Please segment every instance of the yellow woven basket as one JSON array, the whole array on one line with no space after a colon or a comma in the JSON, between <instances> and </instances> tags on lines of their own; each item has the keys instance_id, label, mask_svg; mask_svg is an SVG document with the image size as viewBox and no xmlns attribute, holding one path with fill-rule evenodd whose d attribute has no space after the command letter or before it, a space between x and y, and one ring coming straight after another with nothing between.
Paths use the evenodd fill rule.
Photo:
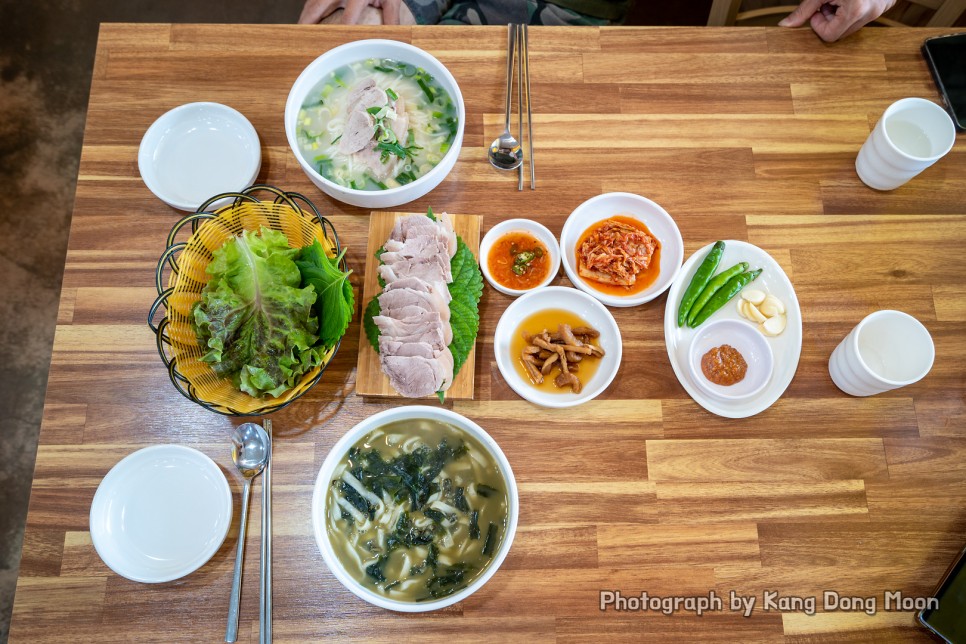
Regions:
<instances>
[{"instance_id":1,"label":"yellow woven basket","mask_svg":"<svg viewBox=\"0 0 966 644\"><path fill-rule=\"evenodd\" d=\"M253 397L237 389L230 379L217 376L210 366L200 360L203 354L192 324L192 309L208 280L206 269L213 256L213 252L244 231L267 227L284 233L293 248L303 247L318 239L331 258L339 252L338 238L330 222L319 215L312 203L297 193L286 193L268 186L254 186L246 191L213 197L195 213L179 221L169 235L167 248L160 258L156 278L158 296L149 315L149 324L156 334L159 352L168 369L172 382L184 396L213 411L232 416L261 415L277 411L302 395L318 382L325 368L338 349L338 344L323 356L322 364L306 373L295 387L278 397ZM232 203L213 212L203 211L207 206L226 197L235 199ZM187 242L175 243L176 236L189 223L194 231ZM272 201L261 201L252 194L267 191L275 197ZM153 322L161 305L166 309L165 318L155 327ZM164 268L171 267L166 288L162 288ZM306 213L298 202L306 204L312 212Z\"/></svg>"}]
</instances>

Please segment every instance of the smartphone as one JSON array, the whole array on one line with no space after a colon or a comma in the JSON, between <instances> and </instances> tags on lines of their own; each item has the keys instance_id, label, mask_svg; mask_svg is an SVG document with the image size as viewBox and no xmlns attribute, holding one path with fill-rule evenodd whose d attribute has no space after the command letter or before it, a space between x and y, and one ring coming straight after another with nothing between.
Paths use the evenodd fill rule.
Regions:
<instances>
[{"instance_id":1,"label":"smartphone","mask_svg":"<svg viewBox=\"0 0 966 644\"><path fill-rule=\"evenodd\" d=\"M927 608L921 611L918 616L920 622L935 634L952 644L961 644L966 641L966 550L965 549L947 572L933 596L938 600L939 604L938 608Z\"/></svg>"},{"instance_id":2,"label":"smartphone","mask_svg":"<svg viewBox=\"0 0 966 644\"><path fill-rule=\"evenodd\" d=\"M924 42L922 51L947 108L958 130L966 132L966 33L927 38Z\"/></svg>"}]
</instances>

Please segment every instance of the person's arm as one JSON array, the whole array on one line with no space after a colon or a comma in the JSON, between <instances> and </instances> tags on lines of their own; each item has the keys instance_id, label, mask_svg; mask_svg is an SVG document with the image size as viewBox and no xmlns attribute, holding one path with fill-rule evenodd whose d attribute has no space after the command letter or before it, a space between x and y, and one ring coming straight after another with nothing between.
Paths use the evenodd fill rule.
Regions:
<instances>
[{"instance_id":1,"label":"person's arm","mask_svg":"<svg viewBox=\"0 0 966 644\"><path fill-rule=\"evenodd\" d=\"M451 4L451 0L306 0L298 22L302 24L316 24L322 22L332 22L332 19L325 20L342 10L340 23L345 24L357 24L370 22L362 19L368 14L367 7L381 9L381 24L392 25L436 24Z\"/></svg>"},{"instance_id":2,"label":"person's arm","mask_svg":"<svg viewBox=\"0 0 966 644\"><path fill-rule=\"evenodd\" d=\"M368 24L374 20L369 14L374 13L376 9L382 9L376 16L378 24L396 25L403 24L415 24L411 14L402 0L306 0L299 19L299 24L315 24L323 22L332 22L341 10L341 18L337 21L346 24Z\"/></svg>"},{"instance_id":3,"label":"person's arm","mask_svg":"<svg viewBox=\"0 0 966 644\"><path fill-rule=\"evenodd\" d=\"M882 15L895 4L895 0L804 0L793 12L778 24L784 27L800 27L808 23L816 34L826 42L836 41L855 32L868 23Z\"/></svg>"}]
</instances>

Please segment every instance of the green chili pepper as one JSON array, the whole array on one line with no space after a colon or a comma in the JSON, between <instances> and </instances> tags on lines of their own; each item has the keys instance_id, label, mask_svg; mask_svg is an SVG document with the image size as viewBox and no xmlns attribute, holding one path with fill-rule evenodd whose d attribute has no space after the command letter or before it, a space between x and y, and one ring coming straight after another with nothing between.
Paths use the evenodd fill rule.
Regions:
<instances>
[{"instance_id":1,"label":"green chili pepper","mask_svg":"<svg viewBox=\"0 0 966 644\"><path fill-rule=\"evenodd\" d=\"M762 273L762 269L758 269L754 271L742 273L731 278L723 287L716 291L712 298L706 303L697 316L690 324L691 328L696 328L722 307L736 295L748 284L753 281Z\"/></svg>"},{"instance_id":2,"label":"green chili pepper","mask_svg":"<svg viewBox=\"0 0 966 644\"><path fill-rule=\"evenodd\" d=\"M740 262L723 272L717 275L710 280L704 288L690 309L688 315L688 325L694 327L694 321L703 308L716 292L721 288L733 277L747 271L749 265L745 262Z\"/></svg>"},{"instance_id":3,"label":"green chili pepper","mask_svg":"<svg viewBox=\"0 0 966 644\"><path fill-rule=\"evenodd\" d=\"M724 241L717 241L707 255L696 271L680 302L677 325L680 327L685 325L690 310L700 294L711 279L721 259L725 246Z\"/></svg>"},{"instance_id":4,"label":"green chili pepper","mask_svg":"<svg viewBox=\"0 0 966 644\"><path fill-rule=\"evenodd\" d=\"M535 259L535 253L531 251L525 251L516 255L514 263L511 269L516 275L524 275L529 268L529 264Z\"/></svg>"}]
</instances>

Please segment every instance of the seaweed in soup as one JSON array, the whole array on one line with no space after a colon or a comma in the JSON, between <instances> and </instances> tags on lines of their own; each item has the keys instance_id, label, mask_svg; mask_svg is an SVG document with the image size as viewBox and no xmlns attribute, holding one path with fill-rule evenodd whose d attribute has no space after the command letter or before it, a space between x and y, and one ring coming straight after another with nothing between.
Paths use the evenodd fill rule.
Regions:
<instances>
[{"instance_id":1,"label":"seaweed in soup","mask_svg":"<svg viewBox=\"0 0 966 644\"><path fill-rule=\"evenodd\" d=\"M504 536L508 511L507 489L496 461L477 440L451 425L436 421L416 420L392 423L377 429L351 448L336 469L327 496L327 530L334 549L345 569L361 583L402 601L421 601L444 597L466 587L486 569Z\"/></svg>"}]
</instances>

